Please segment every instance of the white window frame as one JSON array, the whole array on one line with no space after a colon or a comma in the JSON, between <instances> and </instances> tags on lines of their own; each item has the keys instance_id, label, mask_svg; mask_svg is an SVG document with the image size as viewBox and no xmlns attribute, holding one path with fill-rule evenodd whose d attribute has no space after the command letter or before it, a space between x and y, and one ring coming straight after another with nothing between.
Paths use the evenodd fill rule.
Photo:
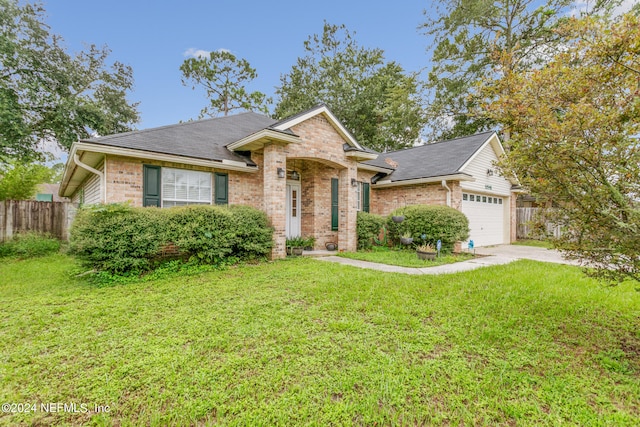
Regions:
<instances>
[{"instance_id":1,"label":"white window frame","mask_svg":"<svg viewBox=\"0 0 640 427\"><path fill-rule=\"evenodd\" d=\"M169 168L161 167L161 207L168 207L186 205L195 205L199 204L204 205L212 205L213 196L212 175L210 172L188 170L190 169ZM186 174L187 180L187 198L180 198L176 197L176 193L175 178L174 181L174 197L165 197L165 186L170 185L165 178L165 173L171 173L169 172ZM189 198L189 190L194 188L192 187L197 187L198 191L198 199ZM208 181L208 186L200 186L201 177L206 177ZM170 202L172 206L165 206L165 202ZM203 194L207 197L206 199L202 198ZM196 185L192 185L192 182L196 182Z\"/></svg>"},{"instance_id":2,"label":"white window frame","mask_svg":"<svg viewBox=\"0 0 640 427\"><path fill-rule=\"evenodd\" d=\"M358 211L362 211L362 207L363 203L362 197L363 183L358 181L355 189L356 193L356 210Z\"/></svg>"}]
</instances>

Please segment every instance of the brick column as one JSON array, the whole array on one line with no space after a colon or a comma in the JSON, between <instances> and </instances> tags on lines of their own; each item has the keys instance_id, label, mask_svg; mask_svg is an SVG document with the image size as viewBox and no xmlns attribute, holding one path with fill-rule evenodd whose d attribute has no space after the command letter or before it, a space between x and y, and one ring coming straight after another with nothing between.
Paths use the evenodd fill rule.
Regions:
<instances>
[{"instance_id":1,"label":"brick column","mask_svg":"<svg viewBox=\"0 0 640 427\"><path fill-rule=\"evenodd\" d=\"M274 229L274 246L271 253L271 259L285 258L286 254L286 237L285 233L286 221L286 178L278 178L277 168L283 168L286 172L286 156L283 146L274 144L267 144L264 148L263 179L263 208L270 220L271 224Z\"/></svg>"},{"instance_id":2,"label":"brick column","mask_svg":"<svg viewBox=\"0 0 640 427\"><path fill-rule=\"evenodd\" d=\"M350 162L347 168L340 170L339 181L339 218L338 241L338 247L340 251L355 251L357 247L356 222L357 218L356 201L356 195L355 188L351 184L351 180L357 178L357 168L354 162Z\"/></svg>"}]
</instances>

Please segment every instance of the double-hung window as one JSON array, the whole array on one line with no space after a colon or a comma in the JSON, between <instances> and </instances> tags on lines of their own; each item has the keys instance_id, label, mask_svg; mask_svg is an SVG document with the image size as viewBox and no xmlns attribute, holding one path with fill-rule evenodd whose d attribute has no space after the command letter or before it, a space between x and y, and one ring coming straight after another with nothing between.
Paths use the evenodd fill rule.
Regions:
<instances>
[{"instance_id":1,"label":"double-hung window","mask_svg":"<svg viewBox=\"0 0 640 427\"><path fill-rule=\"evenodd\" d=\"M181 169L167 168L162 167L162 206L167 207L188 205L195 204L211 204L212 196L211 173L207 172L194 171Z\"/></svg>"}]
</instances>

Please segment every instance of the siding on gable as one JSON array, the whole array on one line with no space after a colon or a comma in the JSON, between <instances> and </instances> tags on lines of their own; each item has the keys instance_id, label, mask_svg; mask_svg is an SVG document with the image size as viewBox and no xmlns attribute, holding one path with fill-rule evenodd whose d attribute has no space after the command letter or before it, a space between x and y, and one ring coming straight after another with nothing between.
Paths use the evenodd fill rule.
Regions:
<instances>
[{"instance_id":1,"label":"siding on gable","mask_svg":"<svg viewBox=\"0 0 640 427\"><path fill-rule=\"evenodd\" d=\"M461 171L473 176L476 181L465 181L461 182L461 189L476 192L497 194L505 196L509 196L511 191L511 182L503 177L499 175L494 164L499 160L490 143L485 146L469 164ZM494 171L493 176L487 176L488 168Z\"/></svg>"}]
</instances>

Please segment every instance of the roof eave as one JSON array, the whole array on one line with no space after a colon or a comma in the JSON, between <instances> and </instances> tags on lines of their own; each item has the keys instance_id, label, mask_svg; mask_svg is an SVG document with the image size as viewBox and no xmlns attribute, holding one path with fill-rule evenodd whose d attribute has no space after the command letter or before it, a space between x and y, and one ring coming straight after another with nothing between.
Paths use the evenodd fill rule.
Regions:
<instances>
[{"instance_id":1,"label":"roof eave","mask_svg":"<svg viewBox=\"0 0 640 427\"><path fill-rule=\"evenodd\" d=\"M389 180L381 181L376 182L373 187L377 188L381 188L401 186L419 184L438 183L444 180L447 181L475 181L475 178L467 174L457 173L459 174L454 174L430 177L412 179L396 181Z\"/></svg>"},{"instance_id":2,"label":"roof eave","mask_svg":"<svg viewBox=\"0 0 640 427\"><path fill-rule=\"evenodd\" d=\"M346 157L351 158L357 161L364 161L373 160L377 159L378 155L378 154L366 152L364 151L348 151L344 153Z\"/></svg>"},{"instance_id":3,"label":"roof eave","mask_svg":"<svg viewBox=\"0 0 640 427\"><path fill-rule=\"evenodd\" d=\"M167 154L141 150L111 146L83 141L79 141L72 145L67 163L64 170L63 177L59 192L59 195L69 197L69 192L67 188L75 169L74 154L78 153L79 155L84 152L91 152L117 156L152 160L164 162L179 163L195 166L199 166L217 169L245 172L256 172L259 170L257 166L250 166L240 161L228 160L210 160L177 155Z\"/></svg>"},{"instance_id":4,"label":"roof eave","mask_svg":"<svg viewBox=\"0 0 640 427\"><path fill-rule=\"evenodd\" d=\"M263 148L266 143L281 143L285 144L296 143L302 143L300 137L277 130L263 129L242 139L227 145L226 148L232 151L254 151Z\"/></svg>"},{"instance_id":5,"label":"roof eave","mask_svg":"<svg viewBox=\"0 0 640 427\"><path fill-rule=\"evenodd\" d=\"M389 174L393 172L394 170L395 169L381 167L367 164L365 163L358 163L357 165L357 169L370 171L381 172Z\"/></svg>"}]
</instances>

